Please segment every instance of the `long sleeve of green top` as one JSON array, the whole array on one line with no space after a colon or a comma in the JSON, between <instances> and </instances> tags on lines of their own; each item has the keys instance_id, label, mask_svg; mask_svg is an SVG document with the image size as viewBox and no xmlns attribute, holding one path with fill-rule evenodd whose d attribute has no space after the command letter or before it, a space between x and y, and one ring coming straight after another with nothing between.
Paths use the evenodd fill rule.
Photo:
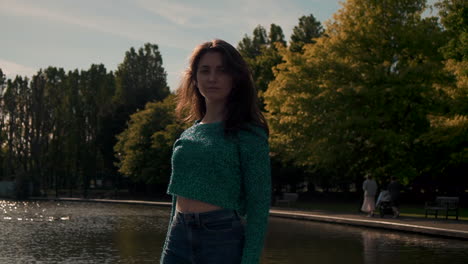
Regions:
<instances>
[{"instance_id":1,"label":"long sleeve of green top","mask_svg":"<svg viewBox=\"0 0 468 264\"><path fill-rule=\"evenodd\" d=\"M172 173L168 189L168 193L174 196L171 214L171 222L173 217L176 196L180 196L201 201L219 206L223 208L236 210L246 221L244 246L241 264L258 264L263 247L268 219L271 194L271 171L269 153L268 137L265 130L257 126L249 125L250 130L239 130L236 141L223 136L223 122L201 124L197 120L191 127L184 131L174 144L172 159Z\"/></svg>"}]
</instances>

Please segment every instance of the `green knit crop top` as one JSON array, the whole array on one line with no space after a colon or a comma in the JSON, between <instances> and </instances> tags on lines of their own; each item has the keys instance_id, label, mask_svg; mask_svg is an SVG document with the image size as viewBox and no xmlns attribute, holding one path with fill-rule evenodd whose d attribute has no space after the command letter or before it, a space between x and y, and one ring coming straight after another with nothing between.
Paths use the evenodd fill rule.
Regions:
<instances>
[{"instance_id":1,"label":"green knit crop top","mask_svg":"<svg viewBox=\"0 0 468 264\"><path fill-rule=\"evenodd\" d=\"M173 146L172 163L172 173L167 193L173 195L173 201L170 222L174 215L177 196L198 200L225 208L236 210L246 221L244 249L241 264L258 264L263 247L268 219L271 194L271 171L269 153L268 136L263 128L249 124L251 130L240 130L235 138L224 138L223 131L223 121L205 124L200 124L200 120L196 120L191 127L185 130L175 142Z\"/></svg>"}]
</instances>

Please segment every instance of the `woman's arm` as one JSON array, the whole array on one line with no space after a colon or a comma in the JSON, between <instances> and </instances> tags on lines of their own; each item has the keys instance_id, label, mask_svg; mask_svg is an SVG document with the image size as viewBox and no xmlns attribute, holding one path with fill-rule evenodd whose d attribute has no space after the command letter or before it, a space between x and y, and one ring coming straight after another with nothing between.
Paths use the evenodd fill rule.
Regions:
<instances>
[{"instance_id":1,"label":"woman's arm","mask_svg":"<svg viewBox=\"0 0 468 264\"><path fill-rule=\"evenodd\" d=\"M260 128L255 130L260 135L250 132L240 132L240 159L244 185L246 206L246 220L245 241L242 260L242 264L257 264L263 249L264 241L268 221L270 202L271 204L271 170L270 163L268 139L266 133Z\"/></svg>"}]
</instances>

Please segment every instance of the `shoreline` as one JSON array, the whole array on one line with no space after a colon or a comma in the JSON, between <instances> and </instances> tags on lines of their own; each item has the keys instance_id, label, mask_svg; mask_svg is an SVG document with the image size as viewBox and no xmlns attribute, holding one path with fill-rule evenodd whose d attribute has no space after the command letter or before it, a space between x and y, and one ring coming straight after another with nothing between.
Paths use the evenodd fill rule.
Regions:
<instances>
[{"instance_id":1,"label":"shoreline","mask_svg":"<svg viewBox=\"0 0 468 264\"><path fill-rule=\"evenodd\" d=\"M293 210L282 207L271 207L269 216L307 221L313 221L336 224L373 228L413 233L437 237L441 237L455 239L468 240L468 221L461 220L425 218L407 217L400 217L395 219L391 218L384 218L376 217L368 218L363 215L357 214L343 214L327 212ZM49 201L83 202L100 203L129 204L167 207L171 207L171 202L162 202L138 200L93 199L73 198L48 198L34 197L28 200Z\"/></svg>"}]
</instances>

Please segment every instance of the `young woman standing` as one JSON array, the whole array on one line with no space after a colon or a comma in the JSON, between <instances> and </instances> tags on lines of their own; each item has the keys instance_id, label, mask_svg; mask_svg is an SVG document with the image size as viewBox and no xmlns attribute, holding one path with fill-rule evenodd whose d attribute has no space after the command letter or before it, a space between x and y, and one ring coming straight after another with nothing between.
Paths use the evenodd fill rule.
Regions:
<instances>
[{"instance_id":1,"label":"young woman standing","mask_svg":"<svg viewBox=\"0 0 468 264\"><path fill-rule=\"evenodd\" d=\"M187 122L193 122L192 126L185 130L175 142L173 147L171 180L167 192L173 196L173 203L168 232L162 254L161 263L166 264L178 263L223 264L235 263L250 264L258 263L263 247L268 218L271 193L271 174L268 139L269 131L267 123L259 109L257 95L248 66L238 51L227 42L217 39L197 46L190 57L189 67L177 92L177 116Z\"/></svg>"}]
</instances>

